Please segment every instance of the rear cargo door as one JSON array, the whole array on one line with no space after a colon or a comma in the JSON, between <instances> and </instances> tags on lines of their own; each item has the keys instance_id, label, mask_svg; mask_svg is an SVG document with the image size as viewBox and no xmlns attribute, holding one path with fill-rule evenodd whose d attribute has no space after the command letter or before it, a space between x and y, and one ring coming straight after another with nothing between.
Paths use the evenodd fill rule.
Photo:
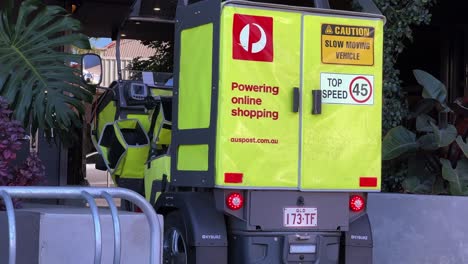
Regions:
<instances>
[{"instance_id":1,"label":"rear cargo door","mask_svg":"<svg viewBox=\"0 0 468 264\"><path fill-rule=\"evenodd\" d=\"M381 110L382 95L381 78L382 52L381 48L383 20L368 18L339 17L321 14L316 15L310 14L303 17L302 87L303 109L301 123L301 170L299 176L299 185L302 190L380 190L381 152ZM321 104L316 100L315 107L313 101L313 90L321 90ZM317 109L313 114L313 107ZM318 111L321 105L321 112Z\"/></svg>"},{"instance_id":2,"label":"rear cargo door","mask_svg":"<svg viewBox=\"0 0 468 264\"><path fill-rule=\"evenodd\" d=\"M254 7L245 7L228 4L223 7L221 25L220 76L216 160L216 186L221 187L250 188L281 188L298 189L299 137L299 109L301 13L274 10Z\"/></svg>"}]
</instances>

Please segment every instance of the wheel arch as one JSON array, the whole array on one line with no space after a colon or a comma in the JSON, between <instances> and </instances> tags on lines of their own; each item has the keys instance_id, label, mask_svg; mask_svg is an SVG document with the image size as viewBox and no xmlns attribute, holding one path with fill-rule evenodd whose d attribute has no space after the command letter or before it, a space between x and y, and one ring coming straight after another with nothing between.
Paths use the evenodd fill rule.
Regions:
<instances>
[{"instance_id":1,"label":"wheel arch","mask_svg":"<svg viewBox=\"0 0 468 264\"><path fill-rule=\"evenodd\" d=\"M155 209L158 214L166 215L174 211L179 210L183 217L186 224L188 241L190 246L203 247L227 247L228 242L225 219L223 212L218 211L215 206L215 201L212 192L201 193L193 192L168 193L162 193L155 205Z\"/></svg>"}]
</instances>

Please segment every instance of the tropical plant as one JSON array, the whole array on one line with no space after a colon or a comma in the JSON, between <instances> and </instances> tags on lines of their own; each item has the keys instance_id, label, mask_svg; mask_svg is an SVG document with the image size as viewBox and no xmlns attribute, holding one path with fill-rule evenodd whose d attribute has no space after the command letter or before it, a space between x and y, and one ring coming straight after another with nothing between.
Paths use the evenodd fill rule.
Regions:
<instances>
[{"instance_id":1,"label":"tropical plant","mask_svg":"<svg viewBox=\"0 0 468 264\"><path fill-rule=\"evenodd\" d=\"M386 22L384 30L384 35L383 92L384 99L383 112L383 132L386 133L392 128L398 126L406 116L408 112L407 108L406 95L401 89L401 82L399 76L399 71L395 66L400 54L403 52L408 42L413 41L413 27L421 25L428 25L431 19L430 9L437 0L421 0L403 1L373 0L379 9L386 18Z\"/></svg>"},{"instance_id":2,"label":"tropical plant","mask_svg":"<svg viewBox=\"0 0 468 264\"><path fill-rule=\"evenodd\" d=\"M22 140L25 136L25 132L20 123L15 120L11 120L12 111L8 109L8 103L4 98L0 97L0 186L29 186L37 184L44 181L45 175L45 169L37 155L33 151L26 159L24 163L19 166L13 166L13 161L16 159L17 153L22 147ZM14 205L18 206L21 204L16 200Z\"/></svg>"},{"instance_id":3,"label":"tropical plant","mask_svg":"<svg viewBox=\"0 0 468 264\"><path fill-rule=\"evenodd\" d=\"M141 71L162 72L173 72L173 53L174 51L172 42L162 41L142 41L142 44L146 46L155 50L155 54L146 60L142 59L141 57L137 57L132 60L132 62L127 65L127 70L133 71L133 72L130 78L133 79L142 79Z\"/></svg>"},{"instance_id":4,"label":"tropical plant","mask_svg":"<svg viewBox=\"0 0 468 264\"><path fill-rule=\"evenodd\" d=\"M413 40L413 30L415 26L427 25L431 20L430 9L438 0L420 0L404 1L372 0L386 18L386 22L384 30L383 96L383 101L382 130L384 135L391 129L397 126L401 125L402 121L406 119L408 112L407 94L401 88L400 73L395 65L398 59L405 49L406 45ZM408 169L406 163L390 162L383 163L382 178L382 190L390 192L397 192L401 191L401 183L404 179ZM358 0L353 0L354 7L359 6Z\"/></svg>"},{"instance_id":5,"label":"tropical plant","mask_svg":"<svg viewBox=\"0 0 468 264\"><path fill-rule=\"evenodd\" d=\"M459 114L447 104L447 91L444 85L432 75L424 71L414 70L414 75L417 81L422 87L421 99L410 113L408 119L412 127L397 126L389 131L385 136L383 142L383 160L398 160L398 162L407 162L408 168L407 175L401 185L406 192L415 193L448 194L457 195L468 195L468 146L465 142L467 133L464 129L457 129ZM458 99L453 106L467 110Z\"/></svg>"},{"instance_id":6,"label":"tropical plant","mask_svg":"<svg viewBox=\"0 0 468 264\"><path fill-rule=\"evenodd\" d=\"M92 87L85 87L80 81L80 71L69 66L71 61L79 61L79 55L69 54L61 51L64 47L72 45L84 49L89 49L90 45L87 37L81 34L72 33L80 29L80 22L70 17L62 7L44 5L38 0L26 0L22 2L16 15L12 13L15 9L12 0L7 0L7 6L0 11L0 66L0 95L5 97L13 110L13 118L21 122L24 127L30 126L33 134L39 128L43 129L47 137L52 137L52 129L62 141L70 138L70 132L79 131L84 113L84 102L91 102L94 91Z\"/></svg>"},{"instance_id":7,"label":"tropical plant","mask_svg":"<svg viewBox=\"0 0 468 264\"><path fill-rule=\"evenodd\" d=\"M86 49L75 47L72 48L72 53L82 55L90 53L98 54L102 51L94 44L101 38L89 38L90 43L90 47Z\"/></svg>"}]
</instances>

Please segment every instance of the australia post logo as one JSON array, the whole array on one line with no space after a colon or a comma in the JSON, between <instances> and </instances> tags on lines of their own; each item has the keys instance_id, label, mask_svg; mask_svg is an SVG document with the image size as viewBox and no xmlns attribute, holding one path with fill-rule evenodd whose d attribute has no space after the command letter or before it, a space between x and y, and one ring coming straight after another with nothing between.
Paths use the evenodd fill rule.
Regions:
<instances>
[{"instance_id":1,"label":"australia post logo","mask_svg":"<svg viewBox=\"0 0 468 264\"><path fill-rule=\"evenodd\" d=\"M273 18L271 17L234 14L233 33L233 59L257 61L272 62L273 60Z\"/></svg>"}]
</instances>

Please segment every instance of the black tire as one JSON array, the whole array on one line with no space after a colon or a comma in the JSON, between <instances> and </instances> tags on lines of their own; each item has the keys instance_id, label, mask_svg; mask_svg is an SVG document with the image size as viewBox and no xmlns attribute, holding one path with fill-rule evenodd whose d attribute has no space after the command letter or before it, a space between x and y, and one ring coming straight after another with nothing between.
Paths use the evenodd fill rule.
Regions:
<instances>
[{"instance_id":1,"label":"black tire","mask_svg":"<svg viewBox=\"0 0 468 264\"><path fill-rule=\"evenodd\" d=\"M184 221L182 213L179 211L173 211L166 215L164 219L164 227L163 250L163 264L194 264L196 263L194 255L191 251L187 242L187 230L186 225Z\"/></svg>"}]
</instances>

